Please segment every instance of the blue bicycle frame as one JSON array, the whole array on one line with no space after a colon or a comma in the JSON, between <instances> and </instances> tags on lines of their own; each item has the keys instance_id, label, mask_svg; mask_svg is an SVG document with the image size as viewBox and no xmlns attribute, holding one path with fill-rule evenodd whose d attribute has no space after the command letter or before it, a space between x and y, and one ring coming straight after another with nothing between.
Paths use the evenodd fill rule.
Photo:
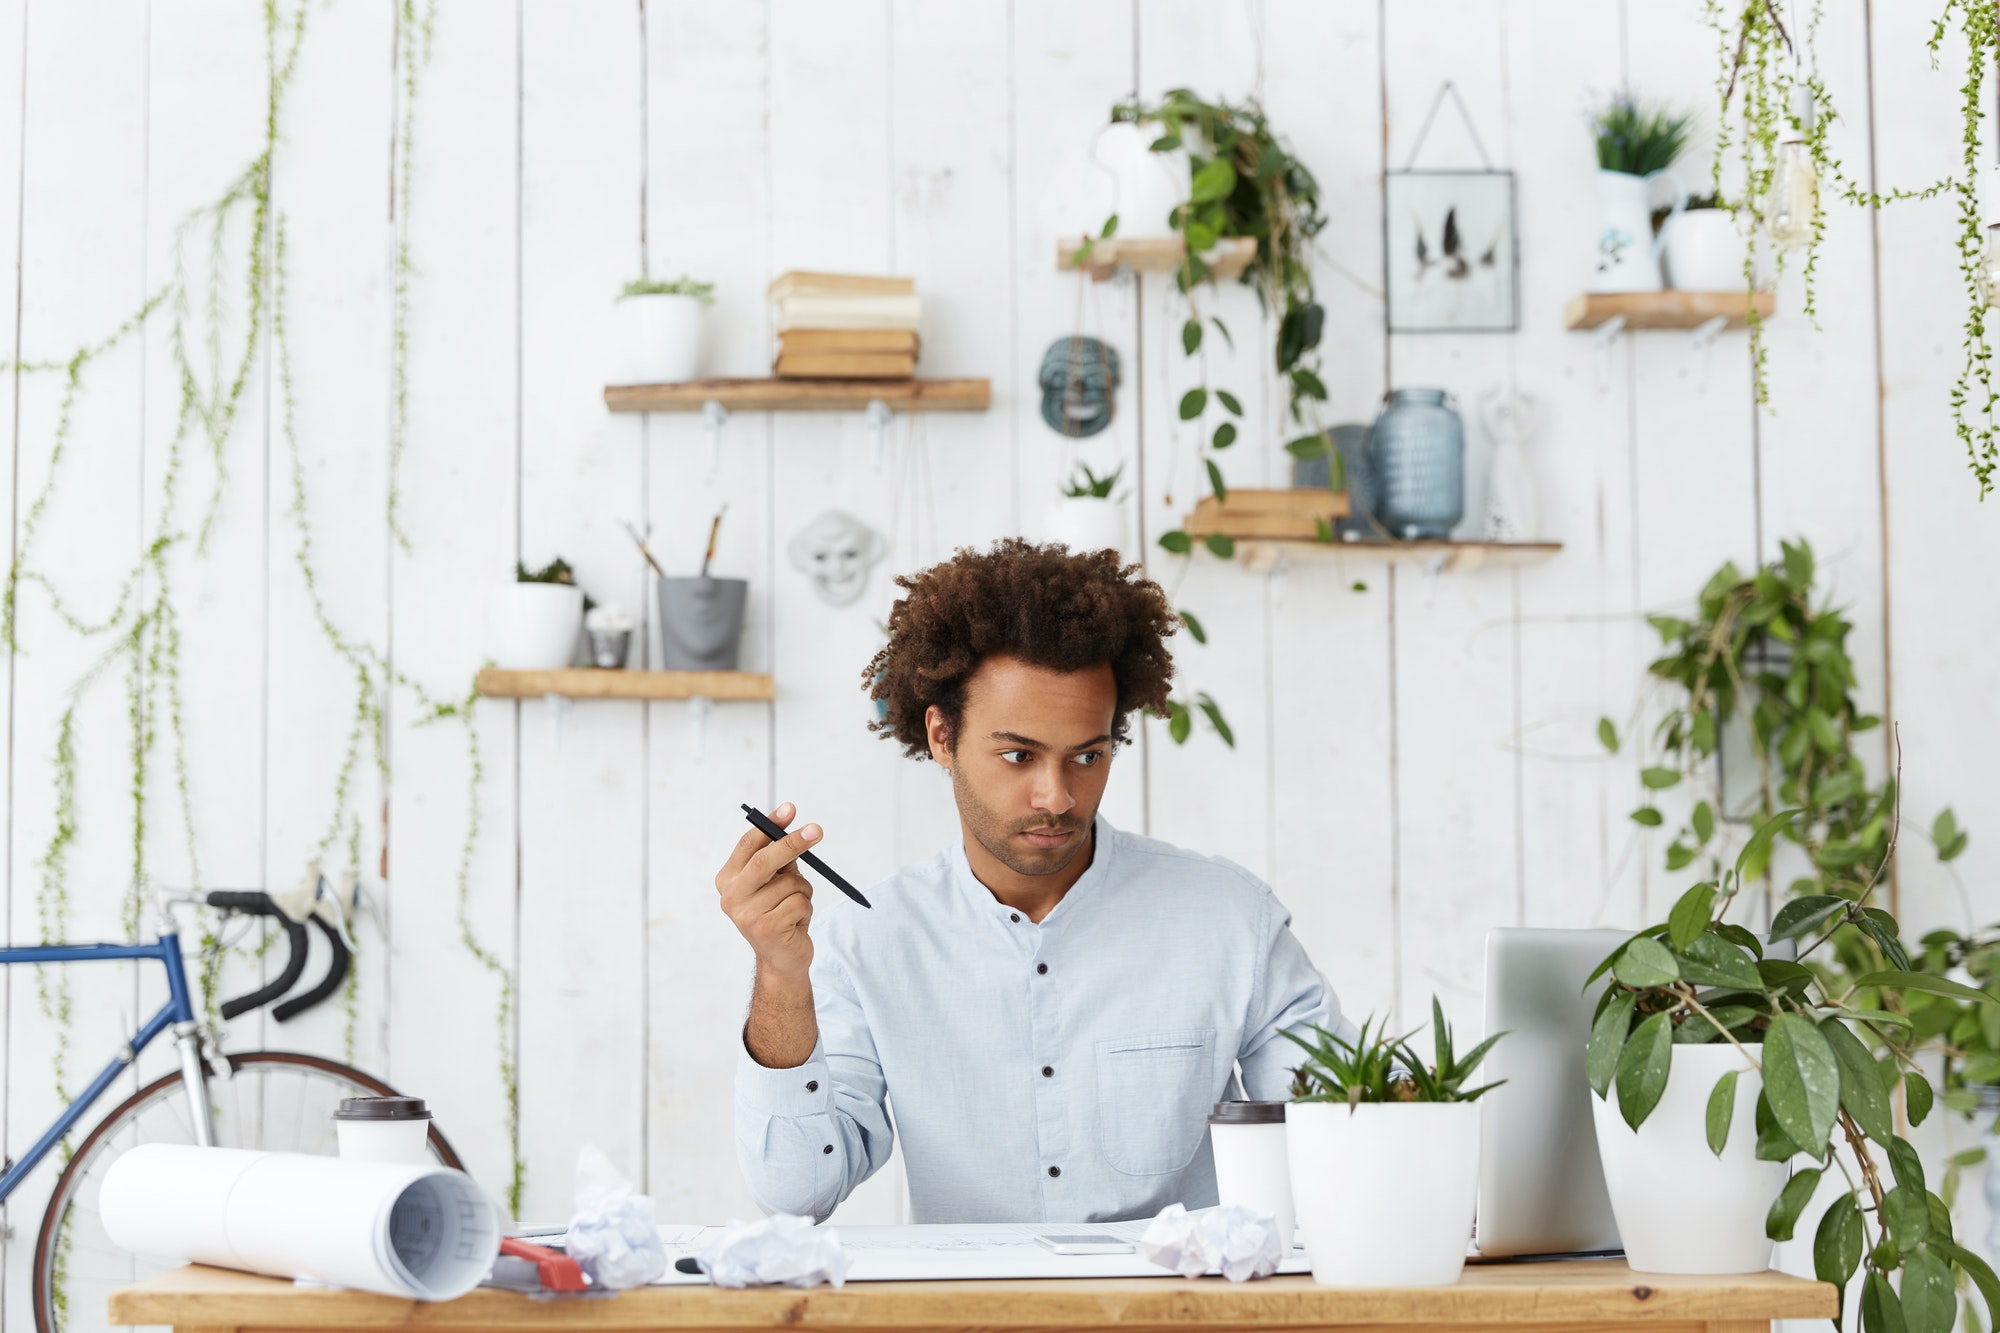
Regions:
<instances>
[{"instance_id":1,"label":"blue bicycle frame","mask_svg":"<svg viewBox=\"0 0 2000 1333\"><path fill-rule=\"evenodd\" d=\"M65 944L0 948L0 966L22 963L62 963L107 960L157 960L165 966L169 992L168 1000L128 1041L91 1083L66 1107L39 1140L0 1175L0 1203L6 1199L149 1044L171 1027L179 1047L182 1078L189 1094L191 1129L199 1146L213 1146L214 1136L202 1069L199 1029L186 979L178 934L167 930L151 944Z\"/></svg>"}]
</instances>

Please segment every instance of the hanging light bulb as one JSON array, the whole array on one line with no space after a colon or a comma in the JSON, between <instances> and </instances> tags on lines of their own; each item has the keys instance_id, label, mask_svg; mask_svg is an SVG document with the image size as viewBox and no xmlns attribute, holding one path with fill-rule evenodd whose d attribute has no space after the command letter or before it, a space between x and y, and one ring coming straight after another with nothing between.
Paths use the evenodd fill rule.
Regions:
<instances>
[{"instance_id":1,"label":"hanging light bulb","mask_svg":"<svg viewBox=\"0 0 2000 1333\"><path fill-rule=\"evenodd\" d=\"M1818 208L1816 175L1807 143L1801 136L1783 141L1779 146L1765 212L1765 231L1781 250L1791 251L1803 248L1811 242ZM1810 132L1814 111L1811 89L1800 83L1793 89L1793 119L1802 136Z\"/></svg>"},{"instance_id":2,"label":"hanging light bulb","mask_svg":"<svg viewBox=\"0 0 2000 1333\"><path fill-rule=\"evenodd\" d=\"M1983 302L1989 307L2000 306L2000 223L1987 225L1984 251L1978 275L1979 292Z\"/></svg>"}]
</instances>

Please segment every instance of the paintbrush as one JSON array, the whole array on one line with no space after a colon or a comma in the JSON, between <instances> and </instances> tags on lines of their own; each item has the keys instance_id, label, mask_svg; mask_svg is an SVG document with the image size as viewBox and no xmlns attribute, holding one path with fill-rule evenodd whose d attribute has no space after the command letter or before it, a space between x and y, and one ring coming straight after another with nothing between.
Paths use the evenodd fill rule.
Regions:
<instances>
[{"instance_id":1,"label":"paintbrush","mask_svg":"<svg viewBox=\"0 0 2000 1333\"><path fill-rule=\"evenodd\" d=\"M661 567L652 555L645 541L631 522L627 519L624 523L625 529L632 538L648 564L656 575L663 579L667 577Z\"/></svg>"},{"instance_id":2,"label":"paintbrush","mask_svg":"<svg viewBox=\"0 0 2000 1333\"><path fill-rule=\"evenodd\" d=\"M706 578L716 547L720 523L727 509L726 502L713 518L707 544L700 571L700 577Z\"/></svg>"}]
</instances>

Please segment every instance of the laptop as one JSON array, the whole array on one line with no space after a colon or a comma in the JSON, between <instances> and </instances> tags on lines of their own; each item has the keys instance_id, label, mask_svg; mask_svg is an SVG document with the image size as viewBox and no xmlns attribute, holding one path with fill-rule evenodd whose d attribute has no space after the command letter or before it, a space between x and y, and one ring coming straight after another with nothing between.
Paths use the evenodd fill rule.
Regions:
<instances>
[{"instance_id":1,"label":"laptop","mask_svg":"<svg viewBox=\"0 0 2000 1333\"><path fill-rule=\"evenodd\" d=\"M1480 1258L1616 1253L1622 1249L1597 1150L1584 1057L1594 1009L1605 981L1583 989L1584 977L1631 934L1625 930L1492 929L1485 942L1485 1033L1508 1032L1492 1049L1478 1073L1479 1082L1506 1081L1481 1097L1481 1164L1474 1244Z\"/></svg>"}]
</instances>

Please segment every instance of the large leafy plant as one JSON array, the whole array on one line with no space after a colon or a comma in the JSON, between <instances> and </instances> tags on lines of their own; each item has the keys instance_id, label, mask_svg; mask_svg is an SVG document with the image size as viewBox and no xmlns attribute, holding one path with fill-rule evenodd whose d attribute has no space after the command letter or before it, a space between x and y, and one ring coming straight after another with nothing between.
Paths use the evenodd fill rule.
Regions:
<instances>
[{"instance_id":1,"label":"large leafy plant","mask_svg":"<svg viewBox=\"0 0 2000 1333\"><path fill-rule=\"evenodd\" d=\"M1676 903L1665 922L1637 933L1604 960L1586 984L1611 976L1595 1014L1587 1055L1588 1081L1600 1098L1616 1085L1620 1114L1635 1129L1651 1115L1667 1087L1676 1046L1729 1041L1763 1078L1755 1108L1756 1158L1773 1162L1808 1157L1814 1164L1794 1172L1768 1211L1767 1234L1787 1241L1825 1173L1837 1170L1849 1188L1826 1210L1814 1238L1816 1276L1842 1288L1865 1266L1860 1308L1865 1333L1950 1333L1958 1315L1956 1267L1978 1285L1991 1317L2000 1310L2000 1281L1985 1261L1956 1242L1946 1201L1928 1189L1918 1153L1898 1132L1891 1096L1900 1083L1910 1125L1920 1125L1933 1108L1933 1090L1915 1064L1913 1021L1883 1004L1884 996L1922 993L1990 1006L1993 997L1935 974L1914 970L1891 915L1869 904L1872 880L1856 895L1812 894L1788 902L1771 921L1771 941L1801 941L1796 961L1769 957L1749 930L1722 919L1745 881L1745 871L1803 812L1789 809L1764 822L1720 880L1694 885ZM1846 980L1813 962L1813 954L1844 930L1864 934L1888 965ZM1719 1156L1728 1144L1740 1073L1721 1075L1708 1097L1705 1128L1709 1147ZM1845 1157L1832 1148L1837 1133L1849 1151Z\"/></svg>"},{"instance_id":2,"label":"large leafy plant","mask_svg":"<svg viewBox=\"0 0 2000 1333\"><path fill-rule=\"evenodd\" d=\"M1391 1037L1385 1022L1371 1033L1372 1021L1365 1021L1353 1041L1315 1026L1312 1042L1286 1030L1283 1034L1308 1053L1305 1061L1294 1070L1293 1100L1301 1102L1336 1102L1354 1106L1364 1103L1470 1103L1502 1081L1466 1089L1465 1085L1491 1048L1505 1033L1493 1034L1462 1055L1456 1054L1450 1026L1444 1020L1439 1002L1433 996L1433 1061L1427 1067L1408 1044L1412 1033Z\"/></svg>"}]
</instances>

